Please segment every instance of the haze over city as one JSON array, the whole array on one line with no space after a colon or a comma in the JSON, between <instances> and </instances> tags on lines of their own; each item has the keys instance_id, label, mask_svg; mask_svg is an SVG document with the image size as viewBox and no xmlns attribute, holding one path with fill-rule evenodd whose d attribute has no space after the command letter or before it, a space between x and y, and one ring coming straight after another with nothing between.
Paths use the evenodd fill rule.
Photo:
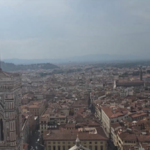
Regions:
<instances>
[{"instance_id":1,"label":"haze over city","mask_svg":"<svg viewBox=\"0 0 150 150\"><path fill-rule=\"evenodd\" d=\"M0 39L0 47L2 60L15 58L20 59L62 59L88 55L100 55L107 54L120 57L121 56L131 56L144 59L144 58L148 59L150 55L150 41L149 43L150 35L149 31L150 21L150 0L127 0L123 1L117 0L78 0L10 0L0 0Z\"/></svg>"},{"instance_id":2,"label":"haze over city","mask_svg":"<svg viewBox=\"0 0 150 150\"><path fill-rule=\"evenodd\" d=\"M150 47L150 0L46 0L0 0L0 150L150 150Z\"/></svg>"}]
</instances>

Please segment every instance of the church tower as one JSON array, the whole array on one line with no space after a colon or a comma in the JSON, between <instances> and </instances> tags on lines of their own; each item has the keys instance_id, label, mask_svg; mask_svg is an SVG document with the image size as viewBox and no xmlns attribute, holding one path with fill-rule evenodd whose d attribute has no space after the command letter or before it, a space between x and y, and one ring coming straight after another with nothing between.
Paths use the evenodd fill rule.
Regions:
<instances>
[{"instance_id":1,"label":"church tower","mask_svg":"<svg viewBox=\"0 0 150 150\"><path fill-rule=\"evenodd\" d=\"M12 74L3 72L1 68L0 70L0 150L22 150L22 134L21 129L22 125L21 120L21 112L20 108L21 102L21 79L19 75L20 74Z\"/></svg>"},{"instance_id":2,"label":"church tower","mask_svg":"<svg viewBox=\"0 0 150 150\"><path fill-rule=\"evenodd\" d=\"M141 66L139 71L140 73L140 79L142 82L143 78L143 75L142 68Z\"/></svg>"}]
</instances>

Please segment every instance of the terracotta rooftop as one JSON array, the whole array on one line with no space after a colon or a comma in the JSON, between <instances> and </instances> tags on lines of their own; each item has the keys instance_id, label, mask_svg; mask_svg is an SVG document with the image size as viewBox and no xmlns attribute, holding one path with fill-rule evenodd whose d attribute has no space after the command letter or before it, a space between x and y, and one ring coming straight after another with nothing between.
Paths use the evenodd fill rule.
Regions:
<instances>
[{"instance_id":1,"label":"terracotta rooftop","mask_svg":"<svg viewBox=\"0 0 150 150\"><path fill-rule=\"evenodd\" d=\"M102 107L102 110L106 113L109 118L115 118L125 115L125 113L121 112L121 110L116 107L111 107L106 106ZM114 112L113 113L113 111L114 111Z\"/></svg>"},{"instance_id":2,"label":"terracotta rooftop","mask_svg":"<svg viewBox=\"0 0 150 150\"><path fill-rule=\"evenodd\" d=\"M134 118L147 115L148 114L143 112L141 113L132 114L130 115L133 119Z\"/></svg>"},{"instance_id":3,"label":"terracotta rooftop","mask_svg":"<svg viewBox=\"0 0 150 150\"><path fill-rule=\"evenodd\" d=\"M111 123L111 127L115 129L116 128L121 127L121 125L117 122L115 123Z\"/></svg>"},{"instance_id":4,"label":"terracotta rooftop","mask_svg":"<svg viewBox=\"0 0 150 150\"><path fill-rule=\"evenodd\" d=\"M101 133L95 134L90 134L87 132L79 132L76 130L68 130L62 129L64 130L53 130L52 132L48 131L45 131L43 135L43 139L46 140L57 141L61 140L62 141L74 141L76 139L77 135L78 134L81 141L86 141L97 140L95 141L99 140L103 140L105 141L109 139L107 137L100 134Z\"/></svg>"},{"instance_id":5,"label":"terracotta rooftop","mask_svg":"<svg viewBox=\"0 0 150 150\"><path fill-rule=\"evenodd\" d=\"M134 134L130 134L126 132L124 132L119 135L119 136L122 140L131 141L136 141L137 139L136 135Z\"/></svg>"}]
</instances>

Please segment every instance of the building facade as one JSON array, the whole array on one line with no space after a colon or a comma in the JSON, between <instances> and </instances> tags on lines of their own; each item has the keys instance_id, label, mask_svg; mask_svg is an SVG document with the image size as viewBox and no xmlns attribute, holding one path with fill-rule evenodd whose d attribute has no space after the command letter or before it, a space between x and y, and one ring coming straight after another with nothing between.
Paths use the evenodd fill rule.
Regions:
<instances>
[{"instance_id":1,"label":"building facade","mask_svg":"<svg viewBox=\"0 0 150 150\"><path fill-rule=\"evenodd\" d=\"M17 74L11 74L3 72L0 68L0 150L22 150L22 120L20 107L21 103L21 79L19 75Z\"/></svg>"},{"instance_id":2,"label":"building facade","mask_svg":"<svg viewBox=\"0 0 150 150\"><path fill-rule=\"evenodd\" d=\"M122 110L117 107L113 107L115 106L111 107L105 106L106 107L102 107L101 110L102 115L101 113L102 120L101 118L102 124L102 125L104 129L105 130L108 137L110 136L111 130L111 123L119 122L124 119L127 119L128 117L128 115L126 111L123 112Z\"/></svg>"},{"instance_id":3,"label":"building facade","mask_svg":"<svg viewBox=\"0 0 150 150\"><path fill-rule=\"evenodd\" d=\"M41 100L39 101L34 101L30 102L28 106L27 107L31 114L34 114L32 115L40 117L43 112L44 114L44 112L46 109L47 105L47 101L45 100Z\"/></svg>"},{"instance_id":4,"label":"building facade","mask_svg":"<svg viewBox=\"0 0 150 150\"><path fill-rule=\"evenodd\" d=\"M78 134L81 141L80 143L82 146L87 148L91 150L107 150L107 146L108 138L104 135L103 135L101 130L100 133L98 133L96 128L84 128L86 129L71 130L67 130L65 129L61 130L45 131L43 135L44 145L45 150L66 150L71 148L75 145L75 141L74 140Z\"/></svg>"}]
</instances>

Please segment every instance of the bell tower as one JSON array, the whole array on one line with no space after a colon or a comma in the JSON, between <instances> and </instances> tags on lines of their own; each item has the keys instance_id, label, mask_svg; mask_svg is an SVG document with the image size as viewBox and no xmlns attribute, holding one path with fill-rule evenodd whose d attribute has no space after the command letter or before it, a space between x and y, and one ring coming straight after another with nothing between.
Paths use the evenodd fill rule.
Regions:
<instances>
[{"instance_id":1,"label":"bell tower","mask_svg":"<svg viewBox=\"0 0 150 150\"><path fill-rule=\"evenodd\" d=\"M139 68L140 79L142 82L143 78L143 74L142 67Z\"/></svg>"},{"instance_id":2,"label":"bell tower","mask_svg":"<svg viewBox=\"0 0 150 150\"><path fill-rule=\"evenodd\" d=\"M21 79L19 75L20 74L12 74L4 72L0 68L0 150L22 150L22 138L21 125L22 127L21 118L21 112L20 108L21 102Z\"/></svg>"}]
</instances>

